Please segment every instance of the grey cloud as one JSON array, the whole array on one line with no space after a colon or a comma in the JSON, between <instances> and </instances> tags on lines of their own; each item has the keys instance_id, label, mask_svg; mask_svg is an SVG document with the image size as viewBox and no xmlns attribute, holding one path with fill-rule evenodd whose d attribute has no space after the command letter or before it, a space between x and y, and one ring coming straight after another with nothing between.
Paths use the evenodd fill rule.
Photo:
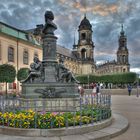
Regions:
<instances>
[{"instance_id":1,"label":"grey cloud","mask_svg":"<svg viewBox=\"0 0 140 140\"><path fill-rule=\"evenodd\" d=\"M59 44L67 47L72 48L74 35L76 30L76 40L78 35L77 30L84 13L80 8L87 10L87 17L91 22L93 26L93 38L95 45L96 60L111 59L116 59L116 51L118 47L118 37L120 30L120 24L123 23L127 34L128 40L128 47L131 52L130 55L130 63L133 63L133 67L139 65L138 61L140 57L136 56L137 59L133 59L133 56L140 51L139 44L140 28L139 23L140 25L140 19L139 15L140 11L140 4L139 0L109 0L105 1L101 0L69 0L71 1L65 0L9 0L5 0L3 5L1 0L0 1L0 17L2 21L7 23L18 28L25 29L34 28L36 24L44 24L44 14L47 9L53 10L55 17L54 22L57 24L58 28L56 34L62 37L57 39ZM106 15L103 13L107 11L109 6L115 6L116 9L110 9ZM76 2L80 4L76 7L74 7ZM97 11L95 13L95 6ZM98 13L102 11L102 14Z\"/></svg>"},{"instance_id":2,"label":"grey cloud","mask_svg":"<svg viewBox=\"0 0 140 140\"><path fill-rule=\"evenodd\" d=\"M3 4L0 4L0 9L2 10L6 8Z\"/></svg>"},{"instance_id":3,"label":"grey cloud","mask_svg":"<svg viewBox=\"0 0 140 140\"><path fill-rule=\"evenodd\" d=\"M131 57L130 55L130 60L131 64L130 62L131 66L131 67L138 68L140 68L140 61L138 61L139 57Z\"/></svg>"},{"instance_id":4,"label":"grey cloud","mask_svg":"<svg viewBox=\"0 0 140 140\"><path fill-rule=\"evenodd\" d=\"M8 9L12 10L13 9L19 8L19 5L17 4L12 4L14 3L8 5Z\"/></svg>"},{"instance_id":5,"label":"grey cloud","mask_svg":"<svg viewBox=\"0 0 140 140\"><path fill-rule=\"evenodd\" d=\"M118 46L118 32L116 30L117 26L114 24L107 22L103 23L99 23L94 30L94 34L93 34L95 42L95 50L97 49L99 51L110 52L110 50L113 51L111 50L116 50L116 49Z\"/></svg>"}]
</instances>

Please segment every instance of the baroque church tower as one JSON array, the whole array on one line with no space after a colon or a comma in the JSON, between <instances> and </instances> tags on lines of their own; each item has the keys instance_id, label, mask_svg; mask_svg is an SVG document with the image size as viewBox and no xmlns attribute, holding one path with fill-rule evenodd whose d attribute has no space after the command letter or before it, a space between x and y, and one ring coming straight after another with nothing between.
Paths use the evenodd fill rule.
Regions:
<instances>
[{"instance_id":1,"label":"baroque church tower","mask_svg":"<svg viewBox=\"0 0 140 140\"><path fill-rule=\"evenodd\" d=\"M122 72L128 72L130 68L129 59L128 60L129 54L127 46L127 38L123 29L123 25L122 25L120 34L118 42L119 43L119 47L117 51L117 64L121 66L122 68Z\"/></svg>"},{"instance_id":2,"label":"baroque church tower","mask_svg":"<svg viewBox=\"0 0 140 140\"><path fill-rule=\"evenodd\" d=\"M94 44L92 40L92 35L93 31L92 30L92 26L89 21L86 17L86 15L85 15L79 26L78 31L78 42L76 46L75 41L73 47L73 52L77 58L79 61L80 59L81 65L81 74L90 74L95 72L94 54Z\"/></svg>"}]
</instances>

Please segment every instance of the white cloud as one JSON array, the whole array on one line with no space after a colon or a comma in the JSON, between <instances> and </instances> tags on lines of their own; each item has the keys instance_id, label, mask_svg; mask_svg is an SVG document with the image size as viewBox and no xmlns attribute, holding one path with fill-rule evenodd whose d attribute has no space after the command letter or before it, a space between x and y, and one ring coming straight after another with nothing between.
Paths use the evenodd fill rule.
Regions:
<instances>
[{"instance_id":1,"label":"white cloud","mask_svg":"<svg viewBox=\"0 0 140 140\"><path fill-rule=\"evenodd\" d=\"M130 68L131 73L132 72L136 72L134 73L140 74L140 68Z\"/></svg>"}]
</instances>

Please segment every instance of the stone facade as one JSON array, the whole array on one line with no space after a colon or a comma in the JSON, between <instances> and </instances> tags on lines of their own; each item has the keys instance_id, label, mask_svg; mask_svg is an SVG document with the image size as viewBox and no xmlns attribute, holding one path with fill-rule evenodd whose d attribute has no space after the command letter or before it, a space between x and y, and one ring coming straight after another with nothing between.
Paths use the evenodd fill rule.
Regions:
<instances>
[{"instance_id":1,"label":"stone facade","mask_svg":"<svg viewBox=\"0 0 140 140\"><path fill-rule=\"evenodd\" d=\"M19 30L15 28L4 23L0 22L0 64L4 64L7 63L12 65L15 67L16 71L20 69L21 68L29 68L30 65L33 61L33 59L35 55L39 57L40 60L42 60L42 50L41 46L37 42L34 37L30 35L32 34L28 34L24 31ZM8 85L8 89L10 93L10 90L16 89L20 90L20 84L16 79L15 82ZM1 83L0 84L0 91L5 91L5 84ZM10 51L11 50L13 51Z\"/></svg>"}]
</instances>

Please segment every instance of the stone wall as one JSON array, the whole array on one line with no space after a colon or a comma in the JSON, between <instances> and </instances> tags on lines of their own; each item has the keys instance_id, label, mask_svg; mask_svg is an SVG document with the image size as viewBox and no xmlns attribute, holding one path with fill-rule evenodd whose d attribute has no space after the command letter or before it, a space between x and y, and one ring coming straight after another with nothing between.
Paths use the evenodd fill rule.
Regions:
<instances>
[{"instance_id":1,"label":"stone wall","mask_svg":"<svg viewBox=\"0 0 140 140\"><path fill-rule=\"evenodd\" d=\"M125 89L101 89L101 93L108 93L112 95L128 95L128 91L126 87ZM137 90L137 88L133 88L135 89L132 89L132 91L131 95L137 95L137 91L138 91L138 92L140 96L140 88ZM92 93L92 89L85 89L85 93L89 94Z\"/></svg>"}]
</instances>

